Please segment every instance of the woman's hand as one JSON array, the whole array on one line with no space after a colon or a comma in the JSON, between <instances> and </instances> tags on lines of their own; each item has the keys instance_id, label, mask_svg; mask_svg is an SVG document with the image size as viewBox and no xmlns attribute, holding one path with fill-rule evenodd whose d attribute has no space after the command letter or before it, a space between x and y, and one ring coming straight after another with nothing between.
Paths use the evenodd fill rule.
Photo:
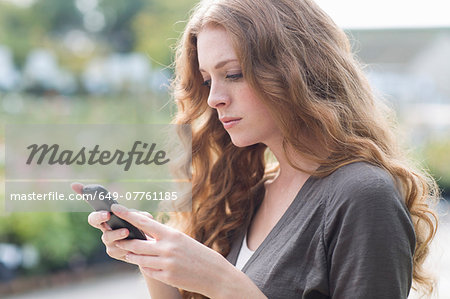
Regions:
<instances>
[{"instance_id":1,"label":"woman's hand","mask_svg":"<svg viewBox=\"0 0 450 299\"><path fill-rule=\"evenodd\" d=\"M106 211L92 212L88 218L88 224L103 231L102 240L110 257L138 265L144 275L149 286L150 292L155 291L159 295L174 298L179 296L178 290L174 289L169 290L162 286L170 286L202 294L211 298L266 298L249 277L230 264L222 255L179 231L154 220L148 212L134 211L130 210L120 205L114 204L111 211L117 216L127 221L146 233L147 240L124 240L128 235L128 229L112 230L106 222L110 219L110 213ZM77 193L81 193L83 185L75 183L71 186Z\"/></svg>"},{"instance_id":2,"label":"woman's hand","mask_svg":"<svg viewBox=\"0 0 450 299\"><path fill-rule=\"evenodd\" d=\"M128 252L118 247L118 241L125 239L129 233L128 229L124 228L112 230L106 222L110 219L110 213L106 211L91 212L88 217L88 223L92 226L99 229L103 232L101 239L105 245L107 254L111 257L119 260L126 261L125 256ZM143 217L153 218L150 213L138 211ZM147 236L147 239L151 240L152 239Z\"/></svg>"},{"instance_id":3,"label":"woman's hand","mask_svg":"<svg viewBox=\"0 0 450 299\"><path fill-rule=\"evenodd\" d=\"M103 233L102 238L101 236L102 241L105 245L107 254L111 257L118 260L126 261L125 258L127 251L121 249L117 247L117 241L124 239L128 236L129 231L125 228L114 230L113 231L110 227L106 222L110 219L110 213L106 211L97 211L89 214L88 219L88 223L95 228L100 229ZM73 183L71 186L74 191L80 194L82 194L83 185L79 183ZM144 212L138 212L146 217L153 218L151 214Z\"/></svg>"},{"instance_id":4,"label":"woman's hand","mask_svg":"<svg viewBox=\"0 0 450 299\"><path fill-rule=\"evenodd\" d=\"M218 290L222 291L227 288L221 285L223 275L235 269L223 256L181 232L158 222L137 212L131 211L120 205L113 204L112 211L115 215L129 222L143 231L153 239L147 240L122 240L121 236L113 235L105 240L108 244L117 244L118 249L112 251L111 253L139 266L144 274L149 277L178 288L200 293L209 297L217 297Z\"/></svg>"}]
</instances>

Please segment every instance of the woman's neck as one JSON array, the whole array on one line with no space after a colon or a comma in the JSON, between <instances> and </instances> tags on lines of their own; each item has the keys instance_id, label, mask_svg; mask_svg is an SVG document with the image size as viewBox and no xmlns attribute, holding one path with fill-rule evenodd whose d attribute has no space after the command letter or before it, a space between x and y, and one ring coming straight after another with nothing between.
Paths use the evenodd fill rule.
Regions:
<instances>
[{"instance_id":1,"label":"woman's neck","mask_svg":"<svg viewBox=\"0 0 450 299\"><path fill-rule=\"evenodd\" d=\"M287 149L289 153L285 153L281 142L273 142L273 144L268 144L269 149L270 149L276 158L279 164L279 169L277 175L273 178L269 184L273 184L281 187L290 185L295 182L304 181L310 176L310 173L317 169L320 165L312 161L306 159L296 152L290 148ZM297 169L289 163L287 155L289 155L291 162L302 170Z\"/></svg>"}]
</instances>

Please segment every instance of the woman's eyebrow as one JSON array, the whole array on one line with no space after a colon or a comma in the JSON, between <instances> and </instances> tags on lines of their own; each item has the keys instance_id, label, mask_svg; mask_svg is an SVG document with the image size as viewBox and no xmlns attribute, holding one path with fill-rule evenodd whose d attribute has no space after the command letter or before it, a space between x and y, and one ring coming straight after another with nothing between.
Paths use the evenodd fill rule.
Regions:
<instances>
[{"instance_id":1,"label":"woman's eyebrow","mask_svg":"<svg viewBox=\"0 0 450 299\"><path fill-rule=\"evenodd\" d=\"M216 67L215 65L214 69L218 69L222 67L231 62L238 62L238 60L236 59L229 59L222 61L216 64ZM201 72L206 72L201 68L199 68L200 73Z\"/></svg>"}]
</instances>

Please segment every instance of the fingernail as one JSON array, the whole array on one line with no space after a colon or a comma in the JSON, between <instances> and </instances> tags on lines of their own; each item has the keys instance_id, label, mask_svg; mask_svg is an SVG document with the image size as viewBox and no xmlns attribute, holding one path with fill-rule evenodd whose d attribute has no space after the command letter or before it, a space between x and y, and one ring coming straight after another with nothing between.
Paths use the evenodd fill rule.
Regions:
<instances>
[{"instance_id":1,"label":"fingernail","mask_svg":"<svg viewBox=\"0 0 450 299\"><path fill-rule=\"evenodd\" d=\"M128 231L127 230L123 230L122 232L121 230L121 236L123 236L127 235Z\"/></svg>"},{"instance_id":2,"label":"fingernail","mask_svg":"<svg viewBox=\"0 0 450 299\"><path fill-rule=\"evenodd\" d=\"M106 219L108 215L108 213L106 212L102 212L101 214L101 218L104 219Z\"/></svg>"},{"instance_id":3,"label":"fingernail","mask_svg":"<svg viewBox=\"0 0 450 299\"><path fill-rule=\"evenodd\" d=\"M129 254L126 254L125 256L125 260L129 261L130 259Z\"/></svg>"}]
</instances>

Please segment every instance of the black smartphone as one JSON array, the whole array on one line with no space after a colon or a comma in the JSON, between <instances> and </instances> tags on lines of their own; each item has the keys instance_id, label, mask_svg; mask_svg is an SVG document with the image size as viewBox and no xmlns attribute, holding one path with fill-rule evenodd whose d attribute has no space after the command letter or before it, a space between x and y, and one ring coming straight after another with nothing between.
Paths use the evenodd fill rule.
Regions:
<instances>
[{"instance_id":1,"label":"black smartphone","mask_svg":"<svg viewBox=\"0 0 450 299\"><path fill-rule=\"evenodd\" d=\"M111 212L111 204L119 204L113 197L103 186L96 184L91 184L83 187L82 193L90 196L85 196L85 201L94 208L95 211L107 211L111 213L110 219L106 223L113 229L127 228L129 230L129 234L126 239L138 239L145 240L147 239L144 232L125 220L118 217Z\"/></svg>"}]
</instances>

